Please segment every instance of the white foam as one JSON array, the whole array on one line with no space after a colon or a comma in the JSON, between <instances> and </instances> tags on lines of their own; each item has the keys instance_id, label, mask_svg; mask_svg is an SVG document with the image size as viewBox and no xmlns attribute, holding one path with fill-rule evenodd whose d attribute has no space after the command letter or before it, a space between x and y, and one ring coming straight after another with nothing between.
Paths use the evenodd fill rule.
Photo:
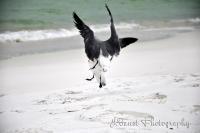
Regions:
<instances>
[{"instance_id":1,"label":"white foam","mask_svg":"<svg viewBox=\"0 0 200 133\"><path fill-rule=\"evenodd\" d=\"M136 28L142 27L142 26L133 22L131 23L119 23L115 25L115 28L118 29L132 29L138 27ZM93 25L89 26L95 31L93 32L99 33L97 32L109 31L110 29L110 24L104 24L100 25Z\"/></svg>"},{"instance_id":2,"label":"white foam","mask_svg":"<svg viewBox=\"0 0 200 133\"><path fill-rule=\"evenodd\" d=\"M145 31L166 31L175 30L177 31L190 30L188 31L193 30L196 28L192 27L166 27L164 28L147 28L142 30Z\"/></svg>"},{"instance_id":3,"label":"white foam","mask_svg":"<svg viewBox=\"0 0 200 133\"><path fill-rule=\"evenodd\" d=\"M57 38L70 37L74 36L79 35L78 30L75 28L70 29L66 29L62 28L63 29L57 29L41 30L25 31L27 30L14 32L9 32L1 33L0 36L0 42L5 42L22 41L34 41L39 40L52 39ZM102 32L110 30L110 25L108 24L103 24L99 25L95 25L89 26L97 33ZM120 23L115 25L117 29L122 29L138 27L140 25L133 23Z\"/></svg>"},{"instance_id":4,"label":"white foam","mask_svg":"<svg viewBox=\"0 0 200 133\"><path fill-rule=\"evenodd\" d=\"M78 35L78 34L77 30L73 29L71 30L63 29L60 29L56 30L43 30L27 31L22 31L12 32L8 32L0 34L0 42L13 41L32 41L48 39L54 38L69 37L71 36Z\"/></svg>"},{"instance_id":5,"label":"white foam","mask_svg":"<svg viewBox=\"0 0 200 133\"><path fill-rule=\"evenodd\" d=\"M171 22L175 22L182 23L188 22L191 23L196 24L200 23L200 18L196 17L196 18L182 19L175 20L171 20Z\"/></svg>"},{"instance_id":6,"label":"white foam","mask_svg":"<svg viewBox=\"0 0 200 133\"><path fill-rule=\"evenodd\" d=\"M194 18L188 20L191 22L196 23L200 23L200 18L196 17L198 18Z\"/></svg>"}]
</instances>

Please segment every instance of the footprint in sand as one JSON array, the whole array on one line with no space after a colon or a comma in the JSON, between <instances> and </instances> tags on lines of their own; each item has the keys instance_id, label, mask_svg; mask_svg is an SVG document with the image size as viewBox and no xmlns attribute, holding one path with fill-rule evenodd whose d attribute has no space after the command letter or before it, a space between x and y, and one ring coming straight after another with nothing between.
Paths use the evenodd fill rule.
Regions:
<instances>
[{"instance_id":1,"label":"footprint in sand","mask_svg":"<svg viewBox=\"0 0 200 133\"><path fill-rule=\"evenodd\" d=\"M79 117L80 120L90 121L94 121L99 122L106 124L110 123L113 118L120 118L128 120L143 119L153 119L155 118L151 115L147 113L132 111L122 111L106 110L100 110L95 112L91 111L82 113Z\"/></svg>"},{"instance_id":2,"label":"footprint in sand","mask_svg":"<svg viewBox=\"0 0 200 133\"><path fill-rule=\"evenodd\" d=\"M180 82L185 80L182 78L175 78L174 81L176 82Z\"/></svg>"},{"instance_id":3,"label":"footprint in sand","mask_svg":"<svg viewBox=\"0 0 200 133\"><path fill-rule=\"evenodd\" d=\"M48 104L47 100L37 100L36 103L36 105L47 105Z\"/></svg>"},{"instance_id":4,"label":"footprint in sand","mask_svg":"<svg viewBox=\"0 0 200 133\"><path fill-rule=\"evenodd\" d=\"M88 98L80 95L77 95L82 93L83 92L67 91L65 92L57 94L59 93L55 93L51 94L40 100L36 100L34 101L36 105L41 105L56 104L63 104L76 102L81 101L86 99Z\"/></svg>"},{"instance_id":5,"label":"footprint in sand","mask_svg":"<svg viewBox=\"0 0 200 133\"><path fill-rule=\"evenodd\" d=\"M200 113L200 105L187 106L183 105L178 107L177 107L173 109L172 110L172 111L179 112L187 112L192 114L199 115Z\"/></svg>"},{"instance_id":6,"label":"footprint in sand","mask_svg":"<svg viewBox=\"0 0 200 133\"><path fill-rule=\"evenodd\" d=\"M83 108L83 109L87 110L97 107L101 107L107 105L105 104L94 104L96 105L91 105Z\"/></svg>"},{"instance_id":7,"label":"footprint in sand","mask_svg":"<svg viewBox=\"0 0 200 133\"><path fill-rule=\"evenodd\" d=\"M64 114L71 113L79 111L80 110L71 110L61 111L55 110L57 111L51 111L47 114L51 115Z\"/></svg>"},{"instance_id":8,"label":"footprint in sand","mask_svg":"<svg viewBox=\"0 0 200 133\"><path fill-rule=\"evenodd\" d=\"M124 95L120 95L122 96L117 100L122 101L127 101L142 102L148 102L157 103L161 104L162 102L162 104L166 102L167 100L167 95L166 95L159 93L152 93L154 94L139 96Z\"/></svg>"},{"instance_id":9,"label":"footprint in sand","mask_svg":"<svg viewBox=\"0 0 200 133\"><path fill-rule=\"evenodd\" d=\"M8 133L53 133L53 131L43 130L45 129L39 128L30 128L26 129L19 129L11 131L6 132Z\"/></svg>"},{"instance_id":10,"label":"footprint in sand","mask_svg":"<svg viewBox=\"0 0 200 133\"><path fill-rule=\"evenodd\" d=\"M197 115L200 114L200 105L193 105L193 110L192 108L191 113L193 113Z\"/></svg>"},{"instance_id":11,"label":"footprint in sand","mask_svg":"<svg viewBox=\"0 0 200 133\"><path fill-rule=\"evenodd\" d=\"M79 91L75 92L76 91L65 91L65 94L81 94L83 92Z\"/></svg>"},{"instance_id":12,"label":"footprint in sand","mask_svg":"<svg viewBox=\"0 0 200 133\"><path fill-rule=\"evenodd\" d=\"M0 98L6 95L4 94L0 94Z\"/></svg>"},{"instance_id":13,"label":"footprint in sand","mask_svg":"<svg viewBox=\"0 0 200 133\"><path fill-rule=\"evenodd\" d=\"M24 111L16 109L17 110L11 110L10 112L20 113L24 113Z\"/></svg>"},{"instance_id":14,"label":"footprint in sand","mask_svg":"<svg viewBox=\"0 0 200 133\"><path fill-rule=\"evenodd\" d=\"M190 76L195 77L200 77L200 75L196 74L190 74Z\"/></svg>"},{"instance_id":15,"label":"footprint in sand","mask_svg":"<svg viewBox=\"0 0 200 133\"><path fill-rule=\"evenodd\" d=\"M191 85L193 86L191 87L200 87L200 84L196 83Z\"/></svg>"},{"instance_id":16,"label":"footprint in sand","mask_svg":"<svg viewBox=\"0 0 200 133\"><path fill-rule=\"evenodd\" d=\"M114 110L110 110L109 106L108 106L105 104L100 104L96 105L93 105L86 107L84 111L80 112L79 119L85 121L94 121L106 124L110 123L111 121L114 117L133 120L137 118L142 118L140 119L146 118L152 119L155 118L151 115L147 113L132 111L121 110L119 111Z\"/></svg>"},{"instance_id":17,"label":"footprint in sand","mask_svg":"<svg viewBox=\"0 0 200 133\"><path fill-rule=\"evenodd\" d=\"M185 83L184 87L189 87L200 88L200 83L194 83L196 82L192 83L191 82L186 84Z\"/></svg>"},{"instance_id":18,"label":"footprint in sand","mask_svg":"<svg viewBox=\"0 0 200 133\"><path fill-rule=\"evenodd\" d=\"M153 119L155 118L151 115L147 113L138 112L134 111L120 111L118 112L120 115L124 115L127 116L128 119L130 116L136 118L149 118Z\"/></svg>"}]
</instances>

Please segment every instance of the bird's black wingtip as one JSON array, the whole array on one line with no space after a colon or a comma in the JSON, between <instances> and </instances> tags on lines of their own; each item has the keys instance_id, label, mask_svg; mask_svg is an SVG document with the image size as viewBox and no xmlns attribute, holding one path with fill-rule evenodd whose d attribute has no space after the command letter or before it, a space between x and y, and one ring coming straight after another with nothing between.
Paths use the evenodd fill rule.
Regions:
<instances>
[{"instance_id":1,"label":"bird's black wingtip","mask_svg":"<svg viewBox=\"0 0 200 133\"><path fill-rule=\"evenodd\" d=\"M106 9L108 6L106 2L105 5Z\"/></svg>"},{"instance_id":2,"label":"bird's black wingtip","mask_svg":"<svg viewBox=\"0 0 200 133\"><path fill-rule=\"evenodd\" d=\"M77 15L75 11L73 11L72 15L75 16Z\"/></svg>"},{"instance_id":3,"label":"bird's black wingtip","mask_svg":"<svg viewBox=\"0 0 200 133\"><path fill-rule=\"evenodd\" d=\"M72 15L73 13L73 18L76 19L76 18L80 19L75 11L73 11Z\"/></svg>"},{"instance_id":4,"label":"bird's black wingtip","mask_svg":"<svg viewBox=\"0 0 200 133\"><path fill-rule=\"evenodd\" d=\"M75 24L83 21L78 17L78 16L74 10L72 14L73 15L74 21Z\"/></svg>"},{"instance_id":5,"label":"bird's black wingtip","mask_svg":"<svg viewBox=\"0 0 200 133\"><path fill-rule=\"evenodd\" d=\"M105 6L108 11L109 9L109 8L106 2L105 5Z\"/></svg>"}]
</instances>

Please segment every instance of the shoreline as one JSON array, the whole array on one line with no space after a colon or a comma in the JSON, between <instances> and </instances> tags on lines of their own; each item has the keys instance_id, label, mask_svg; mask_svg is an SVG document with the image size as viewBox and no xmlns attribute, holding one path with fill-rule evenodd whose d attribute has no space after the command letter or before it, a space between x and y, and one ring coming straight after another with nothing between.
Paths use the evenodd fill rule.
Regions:
<instances>
[{"instance_id":1,"label":"shoreline","mask_svg":"<svg viewBox=\"0 0 200 133\"><path fill-rule=\"evenodd\" d=\"M26 41L12 42L8 42L0 43L0 60L4 60L9 59L14 57L18 57L26 55L38 54L43 53L49 53L62 51L76 49L80 49L84 48L83 39L79 36L81 35L77 35L75 36L64 38L59 38L42 40L34 41ZM162 31L160 34L158 29L158 31L150 31L152 30L142 33L143 32L136 30L135 32L137 33L133 33L133 29L124 29L118 31L120 37L121 35L126 36L133 36L140 39L138 40L141 42L149 42L159 40L161 40L174 37L175 36L180 33L184 33L191 32L199 31L200 29L185 29L174 31ZM96 33L97 37L102 39L105 40L110 37L102 33ZM109 35L109 30L105 32Z\"/></svg>"}]
</instances>

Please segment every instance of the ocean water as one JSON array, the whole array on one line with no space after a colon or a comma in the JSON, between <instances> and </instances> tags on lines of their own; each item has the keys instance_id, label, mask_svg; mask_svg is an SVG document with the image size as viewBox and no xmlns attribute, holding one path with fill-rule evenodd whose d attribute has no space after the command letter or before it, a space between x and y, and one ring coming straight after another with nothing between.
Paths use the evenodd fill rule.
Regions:
<instances>
[{"instance_id":1,"label":"ocean water","mask_svg":"<svg viewBox=\"0 0 200 133\"><path fill-rule=\"evenodd\" d=\"M72 12L76 11L79 16L83 19L86 24L91 25L94 30L99 33L109 30L109 17L107 12L104 6L105 3L108 3L114 18L117 29L122 30L128 30L132 29L139 33L148 31L169 30L173 29L178 31L183 30L194 29L199 28L200 24L200 0L56 0L0 0L0 42L15 41L31 41L47 39L66 37L70 37L78 35L77 31L74 27L72 16Z\"/></svg>"}]
</instances>

